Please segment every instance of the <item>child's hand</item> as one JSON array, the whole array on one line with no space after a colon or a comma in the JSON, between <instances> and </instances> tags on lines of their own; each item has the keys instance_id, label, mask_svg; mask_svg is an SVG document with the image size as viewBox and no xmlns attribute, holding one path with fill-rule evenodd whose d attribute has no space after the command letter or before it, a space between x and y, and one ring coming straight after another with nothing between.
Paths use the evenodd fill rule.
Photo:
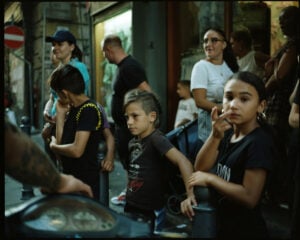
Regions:
<instances>
[{"instance_id":1,"label":"child's hand","mask_svg":"<svg viewBox=\"0 0 300 240\"><path fill-rule=\"evenodd\" d=\"M181 202L181 212L185 215L191 220L192 220L192 218L195 214L192 206L196 206L197 204L196 199L194 195L195 194L190 194L185 200Z\"/></svg>"},{"instance_id":2,"label":"child's hand","mask_svg":"<svg viewBox=\"0 0 300 240\"><path fill-rule=\"evenodd\" d=\"M210 173L199 171L197 171L192 174L188 181L189 187L200 186L208 187L208 184L209 178L211 175Z\"/></svg>"},{"instance_id":3,"label":"child's hand","mask_svg":"<svg viewBox=\"0 0 300 240\"><path fill-rule=\"evenodd\" d=\"M58 100L56 106L57 115L61 115L65 116L65 114L69 111L70 107L69 104L60 100Z\"/></svg>"},{"instance_id":4,"label":"child's hand","mask_svg":"<svg viewBox=\"0 0 300 240\"><path fill-rule=\"evenodd\" d=\"M101 171L105 171L110 172L114 169L114 160L110 160L105 158L101 161Z\"/></svg>"},{"instance_id":5,"label":"child's hand","mask_svg":"<svg viewBox=\"0 0 300 240\"><path fill-rule=\"evenodd\" d=\"M44 117L45 121L50 123L55 124L55 118L53 118L50 114L49 116L48 112L44 112Z\"/></svg>"},{"instance_id":6,"label":"child's hand","mask_svg":"<svg viewBox=\"0 0 300 240\"><path fill-rule=\"evenodd\" d=\"M55 137L56 136L51 136L51 141L49 145L50 149L53 150L53 147L52 149L53 145L57 145L57 141Z\"/></svg>"},{"instance_id":7,"label":"child's hand","mask_svg":"<svg viewBox=\"0 0 300 240\"><path fill-rule=\"evenodd\" d=\"M230 114L230 111L224 113L220 115L218 115L218 111L217 107L214 107L212 110L211 114L212 124L212 133L213 137L220 139L222 139L224 136L224 132L229 129L232 128L232 124L226 119Z\"/></svg>"}]
</instances>

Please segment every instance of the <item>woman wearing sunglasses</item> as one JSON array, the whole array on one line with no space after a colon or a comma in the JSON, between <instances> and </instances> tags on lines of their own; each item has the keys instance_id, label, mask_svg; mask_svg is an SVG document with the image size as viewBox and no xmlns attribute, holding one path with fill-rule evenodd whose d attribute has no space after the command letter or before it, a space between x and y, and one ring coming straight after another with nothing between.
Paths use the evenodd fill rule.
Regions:
<instances>
[{"instance_id":1,"label":"woman wearing sunglasses","mask_svg":"<svg viewBox=\"0 0 300 240\"><path fill-rule=\"evenodd\" d=\"M198 110L198 136L203 144L208 137L211 130L211 124L210 115L212 108L216 106L219 113L221 113L222 107L223 90L226 81L232 76L234 72L237 72L239 68L230 44L226 39L225 34L221 29L215 28L210 28L205 31L203 39L203 47L206 57L197 62L193 67L191 75L191 88Z\"/></svg>"}]
</instances>

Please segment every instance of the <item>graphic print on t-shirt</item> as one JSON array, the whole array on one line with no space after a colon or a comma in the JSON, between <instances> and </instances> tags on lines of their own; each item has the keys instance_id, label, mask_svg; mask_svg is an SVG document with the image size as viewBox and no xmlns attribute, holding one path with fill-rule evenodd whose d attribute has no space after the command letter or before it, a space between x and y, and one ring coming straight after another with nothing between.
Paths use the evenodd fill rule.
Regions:
<instances>
[{"instance_id":1,"label":"graphic print on t-shirt","mask_svg":"<svg viewBox=\"0 0 300 240\"><path fill-rule=\"evenodd\" d=\"M219 163L217 165L217 175L227 181L231 180L230 179L231 169L225 165L223 165Z\"/></svg>"},{"instance_id":2,"label":"graphic print on t-shirt","mask_svg":"<svg viewBox=\"0 0 300 240\"><path fill-rule=\"evenodd\" d=\"M129 168L128 173L129 178L128 189L129 191L134 192L138 191L141 186L143 185L144 181L144 180L139 178L139 172L140 166L136 161L140 156L142 154L143 148L142 150L142 145L139 141L131 143L129 147L131 152Z\"/></svg>"}]
</instances>

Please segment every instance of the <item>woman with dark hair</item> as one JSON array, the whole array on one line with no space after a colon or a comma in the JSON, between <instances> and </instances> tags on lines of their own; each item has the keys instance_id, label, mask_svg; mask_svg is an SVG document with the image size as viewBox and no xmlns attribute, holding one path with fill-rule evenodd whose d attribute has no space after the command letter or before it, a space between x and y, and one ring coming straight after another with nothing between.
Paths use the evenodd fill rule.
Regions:
<instances>
[{"instance_id":1,"label":"woman with dark hair","mask_svg":"<svg viewBox=\"0 0 300 240\"><path fill-rule=\"evenodd\" d=\"M203 39L203 47L206 57L195 64L193 67L191 75L191 89L197 106L199 110L198 113L198 138L204 143L209 135L211 128L210 113L213 107L217 107L219 113L221 112L222 106L223 88L228 78L232 76L233 73L238 71L239 67L236 58L233 53L230 43L226 39L225 34L221 29L213 28L209 28L205 33Z\"/></svg>"},{"instance_id":2,"label":"woman with dark hair","mask_svg":"<svg viewBox=\"0 0 300 240\"><path fill-rule=\"evenodd\" d=\"M82 61L81 63L82 57L82 53L76 43L76 39L72 33L66 30L59 30L52 36L47 36L45 40L52 43L53 48L52 49L54 55L59 62L58 67L60 67L63 65L69 64L75 67L79 70L83 77L85 84L85 94L89 95L89 89L90 79L87 67ZM49 122L53 121L52 117L55 115L55 107L57 99L57 95L53 90L51 93L50 100L53 96L53 103L50 109L47 102L45 109L44 114L45 119Z\"/></svg>"},{"instance_id":3,"label":"woman with dark hair","mask_svg":"<svg viewBox=\"0 0 300 240\"><path fill-rule=\"evenodd\" d=\"M268 235L266 224L262 215L261 208L261 201L269 173L272 168L272 161L276 156L276 149L273 137L272 128L265 122L263 113L266 105L266 93L263 81L253 73L247 72L237 72L225 83L222 112L219 116L217 107L214 107L211 114L212 130L207 140L198 153L196 159L194 166L196 172L192 174L189 180L190 187L201 186L212 188L216 194L217 220L217 238L226 239L254 239L258 238L265 239ZM189 209L182 205L182 212L191 217Z\"/></svg>"}]
</instances>

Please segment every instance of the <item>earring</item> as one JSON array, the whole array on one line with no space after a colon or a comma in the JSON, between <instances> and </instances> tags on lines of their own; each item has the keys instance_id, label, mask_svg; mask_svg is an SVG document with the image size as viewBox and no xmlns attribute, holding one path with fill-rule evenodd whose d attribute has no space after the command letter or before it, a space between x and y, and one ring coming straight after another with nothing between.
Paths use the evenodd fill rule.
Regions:
<instances>
[{"instance_id":1,"label":"earring","mask_svg":"<svg viewBox=\"0 0 300 240\"><path fill-rule=\"evenodd\" d=\"M265 122L266 120L266 116L264 112L258 112L257 115L257 120L261 122Z\"/></svg>"}]
</instances>

